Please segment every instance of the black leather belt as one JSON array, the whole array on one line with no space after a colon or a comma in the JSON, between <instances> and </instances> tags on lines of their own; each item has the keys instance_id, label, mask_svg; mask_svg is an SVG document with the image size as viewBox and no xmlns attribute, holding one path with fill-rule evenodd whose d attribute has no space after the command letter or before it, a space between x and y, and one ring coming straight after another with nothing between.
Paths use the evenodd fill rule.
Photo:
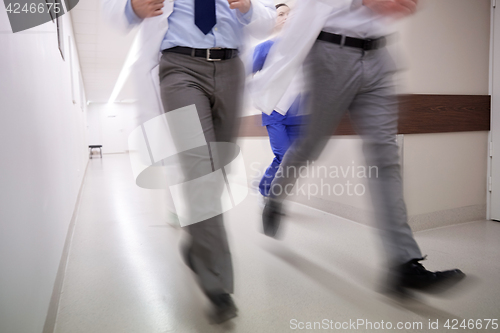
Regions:
<instances>
[{"instance_id":1,"label":"black leather belt","mask_svg":"<svg viewBox=\"0 0 500 333\"><path fill-rule=\"evenodd\" d=\"M226 60L234 58L238 56L238 50L236 49L221 48L199 49L177 46L179 47L175 47L163 50L162 53L170 52L188 55L195 57L205 58L208 61L217 61Z\"/></svg>"},{"instance_id":2,"label":"black leather belt","mask_svg":"<svg viewBox=\"0 0 500 333\"><path fill-rule=\"evenodd\" d=\"M366 51L378 49L384 47L386 44L386 38L382 37L377 39L362 39L345 36L340 35L326 32L322 31L319 35L317 39L328 42L345 46L358 48L362 49ZM346 40L342 41L344 37Z\"/></svg>"}]
</instances>

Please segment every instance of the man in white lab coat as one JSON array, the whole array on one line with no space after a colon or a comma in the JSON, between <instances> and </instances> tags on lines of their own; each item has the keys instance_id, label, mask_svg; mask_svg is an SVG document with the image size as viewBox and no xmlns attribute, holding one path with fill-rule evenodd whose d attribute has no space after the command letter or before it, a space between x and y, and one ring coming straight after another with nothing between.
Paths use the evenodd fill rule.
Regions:
<instances>
[{"instance_id":1,"label":"man in white lab coat","mask_svg":"<svg viewBox=\"0 0 500 333\"><path fill-rule=\"evenodd\" d=\"M230 142L234 140L237 128L237 119L241 109L244 80L244 68L238 56L243 47L246 35L251 34L257 38L265 38L272 30L276 16L273 0L104 0L104 10L115 24L125 29L135 25L140 25L136 43L127 61L131 63L132 78L137 82L143 122L160 114L162 109L167 112L195 104L206 142ZM237 310L230 295L233 291L233 275L231 257L221 214L186 227L191 237L185 255L186 263L197 275L201 287L214 306L214 312L211 318L217 324L235 317ZM199 178L211 172L214 164L208 150L203 148L185 153L180 158L186 180ZM187 132L191 129L170 125L172 141L182 146L176 139L175 131ZM159 87L151 73L159 65ZM220 195L219 189L212 189L214 196ZM162 98L159 104L158 94Z\"/></svg>"},{"instance_id":2,"label":"man in white lab coat","mask_svg":"<svg viewBox=\"0 0 500 333\"><path fill-rule=\"evenodd\" d=\"M263 70L255 79L257 88L254 92L257 107L269 114L281 96L297 67L303 60L310 91L310 120L303 139L298 141L285 156L279 172L282 177L276 177L271 185L270 199L263 212L264 231L268 236L275 237L280 225L282 203L295 183L299 168L319 156L331 134L347 110L354 127L363 140L363 148L368 166L377 166L378 176L368 179L376 213L376 221L390 269L389 291L403 293L409 288L422 289L449 286L466 276L458 269L441 272L429 272L418 262L424 259L408 224L400 171L398 148L396 141L398 118L398 108L392 75L397 70L385 47L387 35L391 33L391 20L409 15L416 10L417 0L303 0L298 2L294 17L290 18L281 39L271 51Z\"/></svg>"}]
</instances>

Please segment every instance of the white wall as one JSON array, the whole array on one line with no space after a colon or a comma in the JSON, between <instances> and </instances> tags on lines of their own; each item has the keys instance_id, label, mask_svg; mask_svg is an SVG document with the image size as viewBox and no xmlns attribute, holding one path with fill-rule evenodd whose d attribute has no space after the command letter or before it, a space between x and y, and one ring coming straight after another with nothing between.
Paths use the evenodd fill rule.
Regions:
<instances>
[{"instance_id":1,"label":"white wall","mask_svg":"<svg viewBox=\"0 0 500 333\"><path fill-rule=\"evenodd\" d=\"M407 70L401 72L401 93L422 94L441 94L488 95L489 67L490 17L491 0L427 0L421 2L421 10L413 17L401 23L400 38L401 62L406 65ZM412 225L415 229L438 226L475 219L482 219L486 217L486 188L488 132L464 132L454 133L404 135L404 172L405 196Z\"/></svg>"},{"instance_id":2,"label":"white wall","mask_svg":"<svg viewBox=\"0 0 500 333\"><path fill-rule=\"evenodd\" d=\"M405 142L404 158L405 164L406 196L408 203L408 210L411 215L427 213L438 210L451 209L464 206L486 204L486 193L485 189L486 181L484 176L487 162L487 145L483 144L487 141L487 132L467 132L465 133L441 133L424 135L405 135ZM457 173L464 176L457 178Z\"/></svg>"},{"instance_id":3,"label":"white wall","mask_svg":"<svg viewBox=\"0 0 500 333\"><path fill-rule=\"evenodd\" d=\"M90 104L87 108L87 141L88 145L102 145L103 141L103 136L101 122L101 116L99 112L95 110L94 105Z\"/></svg>"},{"instance_id":4,"label":"white wall","mask_svg":"<svg viewBox=\"0 0 500 333\"><path fill-rule=\"evenodd\" d=\"M76 105L72 101L68 37L72 32L69 15L63 15L66 61L62 60L57 43L56 24L51 22L24 32L12 34L4 7L0 6L0 126L1 147L0 192L0 332L11 333L38 333L42 331L70 222L88 159L85 134L85 111L81 110L78 89L76 95ZM76 52L72 52L74 69L74 80L78 77L78 58Z\"/></svg>"},{"instance_id":5,"label":"white wall","mask_svg":"<svg viewBox=\"0 0 500 333\"><path fill-rule=\"evenodd\" d=\"M400 22L399 33L401 65L408 70L402 72L401 92L416 94L469 94L474 95L481 94L488 95L490 16L491 0L425 0L420 2L420 9L416 15Z\"/></svg>"},{"instance_id":6,"label":"white wall","mask_svg":"<svg viewBox=\"0 0 500 333\"><path fill-rule=\"evenodd\" d=\"M120 103L114 103L110 104L104 103L91 103L88 108L88 130L89 134L88 141L89 145L102 145L103 153L123 153L128 151L128 134L137 126L139 126L137 119L136 104Z\"/></svg>"},{"instance_id":7,"label":"white wall","mask_svg":"<svg viewBox=\"0 0 500 333\"><path fill-rule=\"evenodd\" d=\"M427 224L433 227L432 219L437 217L440 226L460 222L464 222L486 218L486 186L488 132L464 132L460 133L441 133L421 135L404 135L404 178L405 196L410 220L414 219L415 228L422 228Z\"/></svg>"}]
</instances>

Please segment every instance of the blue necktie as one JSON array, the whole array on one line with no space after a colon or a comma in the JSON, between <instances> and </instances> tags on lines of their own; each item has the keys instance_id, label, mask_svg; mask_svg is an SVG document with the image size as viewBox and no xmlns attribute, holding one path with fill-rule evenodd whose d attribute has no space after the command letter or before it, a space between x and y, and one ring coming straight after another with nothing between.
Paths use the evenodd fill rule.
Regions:
<instances>
[{"instance_id":1,"label":"blue necktie","mask_svg":"<svg viewBox=\"0 0 500 333\"><path fill-rule=\"evenodd\" d=\"M215 0L195 0L195 24L205 35L210 32L216 23L216 11Z\"/></svg>"}]
</instances>

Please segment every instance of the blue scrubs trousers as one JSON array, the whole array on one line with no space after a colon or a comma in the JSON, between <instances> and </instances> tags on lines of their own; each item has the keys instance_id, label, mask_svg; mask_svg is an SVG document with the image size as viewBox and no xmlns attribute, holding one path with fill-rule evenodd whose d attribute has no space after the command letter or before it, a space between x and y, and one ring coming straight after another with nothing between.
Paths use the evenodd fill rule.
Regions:
<instances>
[{"instance_id":1,"label":"blue scrubs trousers","mask_svg":"<svg viewBox=\"0 0 500 333\"><path fill-rule=\"evenodd\" d=\"M266 125L270 140L270 145L275 156L270 166L266 170L259 184L259 190L262 195L267 197L269 194L270 186L277 172L285 154L289 148L299 136L302 125L286 125L279 123Z\"/></svg>"}]
</instances>

